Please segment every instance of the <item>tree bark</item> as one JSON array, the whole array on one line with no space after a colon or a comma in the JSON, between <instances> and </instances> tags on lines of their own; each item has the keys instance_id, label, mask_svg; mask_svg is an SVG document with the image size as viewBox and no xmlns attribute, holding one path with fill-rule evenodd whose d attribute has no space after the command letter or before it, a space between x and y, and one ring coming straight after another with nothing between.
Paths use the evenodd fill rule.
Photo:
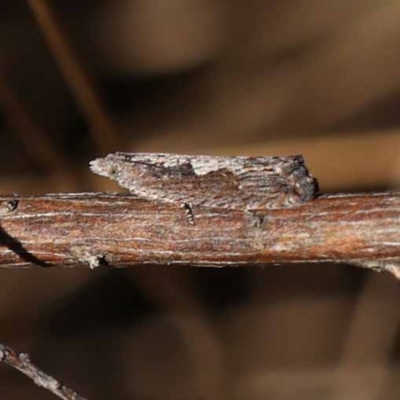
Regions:
<instances>
[{"instance_id":1,"label":"tree bark","mask_svg":"<svg viewBox=\"0 0 400 400\"><path fill-rule=\"evenodd\" d=\"M343 195L325 195L301 205L290 208L252 212L222 209L193 208L194 224L190 224L184 209L178 206L145 201L131 195L96 193L77 193L19 197L0 196L0 267L47 267L54 266L73 267L78 266L94 268L98 266L123 267L144 264L207 266L217 267L262 265L301 262L344 262L380 270L387 270L399 276L397 263L400 259L400 194L386 193Z\"/></svg>"}]
</instances>

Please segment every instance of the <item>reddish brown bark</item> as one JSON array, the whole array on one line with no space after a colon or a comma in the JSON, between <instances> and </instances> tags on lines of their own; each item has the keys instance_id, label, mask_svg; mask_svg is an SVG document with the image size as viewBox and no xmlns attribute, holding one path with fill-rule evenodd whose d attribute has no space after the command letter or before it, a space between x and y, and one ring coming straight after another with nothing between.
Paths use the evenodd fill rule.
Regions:
<instances>
[{"instance_id":1,"label":"reddish brown bark","mask_svg":"<svg viewBox=\"0 0 400 400\"><path fill-rule=\"evenodd\" d=\"M397 273L395 265L400 258L400 194L379 194L322 196L305 204L288 209L263 210L256 213L227 210L193 209L195 224L191 225L184 210L178 206L158 204L141 200L129 195L92 193L88 194L61 194L15 198L0 196L1 227L0 244L0 267L63 266L78 266L95 267L101 264L118 267L141 264L179 264L217 267L279 263L328 261L353 263L377 269L387 269ZM17 205L9 200L19 201Z\"/></svg>"}]
</instances>

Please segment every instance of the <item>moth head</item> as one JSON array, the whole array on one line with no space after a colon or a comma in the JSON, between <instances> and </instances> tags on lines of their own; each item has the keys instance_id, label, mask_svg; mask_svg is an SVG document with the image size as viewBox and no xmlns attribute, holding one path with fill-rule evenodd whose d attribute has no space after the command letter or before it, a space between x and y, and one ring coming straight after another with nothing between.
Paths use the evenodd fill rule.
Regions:
<instances>
[{"instance_id":1,"label":"moth head","mask_svg":"<svg viewBox=\"0 0 400 400\"><path fill-rule=\"evenodd\" d=\"M90 162L90 169L95 173L99 175L107 177L113 179L118 179L118 176L120 171L120 167L117 160L110 159L108 155L107 157L103 158L99 158L94 160Z\"/></svg>"},{"instance_id":2,"label":"moth head","mask_svg":"<svg viewBox=\"0 0 400 400\"><path fill-rule=\"evenodd\" d=\"M148 164L134 160L132 160L125 155L116 153L117 154L110 154L104 158L100 158L93 160L90 164L90 169L97 174L117 181L119 185L132 191L134 191L143 184L143 181L146 180L147 184L151 183L151 179L156 180L156 177L153 177L151 173L151 169Z\"/></svg>"}]
</instances>

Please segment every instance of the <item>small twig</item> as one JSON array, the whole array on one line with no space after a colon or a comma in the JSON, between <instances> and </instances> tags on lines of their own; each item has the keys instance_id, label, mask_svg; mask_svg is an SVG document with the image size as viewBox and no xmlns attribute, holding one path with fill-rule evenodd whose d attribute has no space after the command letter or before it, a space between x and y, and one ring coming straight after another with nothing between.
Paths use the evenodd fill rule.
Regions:
<instances>
[{"instance_id":1,"label":"small twig","mask_svg":"<svg viewBox=\"0 0 400 400\"><path fill-rule=\"evenodd\" d=\"M7 364L21 372L33 380L34 383L38 386L46 389L60 398L66 400L84 400L86 399L65 386L51 376L47 374L31 363L28 354L18 354L10 348L0 343L0 361Z\"/></svg>"},{"instance_id":2,"label":"small twig","mask_svg":"<svg viewBox=\"0 0 400 400\"><path fill-rule=\"evenodd\" d=\"M96 86L80 62L62 29L48 1L46 0L28 0L28 3L49 46L62 72L65 79L82 111L92 128L92 138L100 151L104 152L118 147L118 138L114 124L98 94Z\"/></svg>"}]
</instances>

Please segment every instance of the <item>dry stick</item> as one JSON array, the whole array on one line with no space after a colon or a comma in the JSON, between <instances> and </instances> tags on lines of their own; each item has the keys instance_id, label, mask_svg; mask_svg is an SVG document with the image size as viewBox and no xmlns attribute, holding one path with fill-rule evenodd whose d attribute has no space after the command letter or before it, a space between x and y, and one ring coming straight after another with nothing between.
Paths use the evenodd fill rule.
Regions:
<instances>
[{"instance_id":1,"label":"dry stick","mask_svg":"<svg viewBox=\"0 0 400 400\"><path fill-rule=\"evenodd\" d=\"M48 1L46 0L27 0L35 17L62 72L65 79L82 111L92 128L92 137L97 146L97 148L103 152L118 148L118 142L119 142L114 124L105 107L102 103L98 94L96 86L80 62L62 29Z\"/></svg>"},{"instance_id":2,"label":"dry stick","mask_svg":"<svg viewBox=\"0 0 400 400\"><path fill-rule=\"evenodd\" d=\"M57 396L65 400L85 400L85 399L72 390L63 385L54 378L44 372L31 363L28 354L18 354L10 348L0 343L0 361L9 365L26 375L33 380L35 384L46 389Z\"/></svg>"},{"instance_id":3,"label":"dry stick","mask_svg":"<svg viewBox=\"0 0 400 400\"><path fill-rule=\"evenodd\" d=\"M350 263L380 271L388 271L400 277L400 193L385 193L323 196L296 207L272 210L261 210L256 213L236 210L195 207L193 211L195 224L189 224L185 211L178 206L145 201L131 195L96 193L77 193L24 197L0 196L0 267L62 266L67 267L83 266L92 268L103 265L114 267L145 264L213 266L217 267L242 266L325 261Z\"/></svg>"}]
</instances>

